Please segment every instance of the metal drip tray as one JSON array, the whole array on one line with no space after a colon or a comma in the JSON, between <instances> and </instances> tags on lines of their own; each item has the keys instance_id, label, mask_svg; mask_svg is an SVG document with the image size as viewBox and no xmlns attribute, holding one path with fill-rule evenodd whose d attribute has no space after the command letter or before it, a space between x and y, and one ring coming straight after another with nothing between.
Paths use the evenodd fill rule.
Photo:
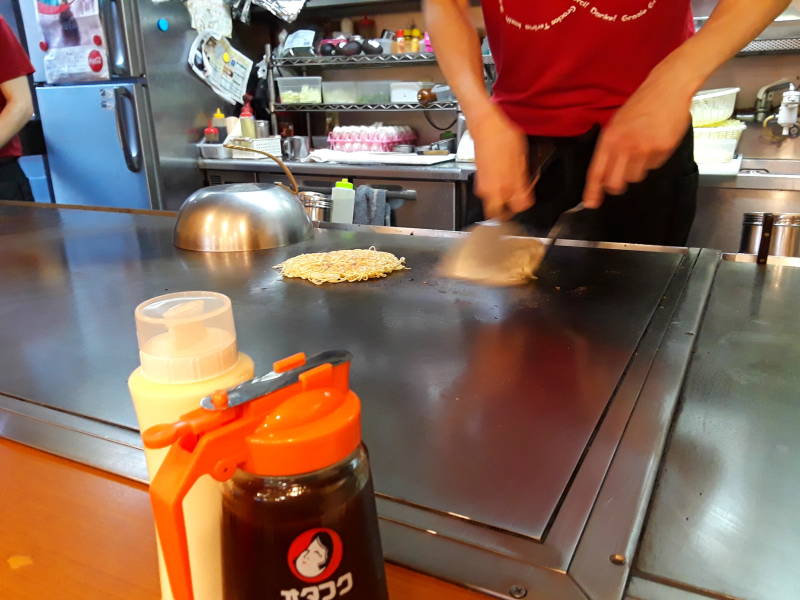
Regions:
<instances>
[{"instance_id":1,"label":"metal drip tray","mask_svg":"<svg viewBox=\"0 0 800 600\"><path fill-rule=\"evenodd\" d=\"M173 219L161 216L0 206L0 234L3 238L0 350L0 407L19 415L0 434L136 477L135 419L124 382L138 362L132 310L142 300L171 290L206 289L227 293L233 302L241 348L252 355L259 370L266 370L273 360L296 352L343 348L353 352L352 385L363 401L364 438L370 450L387 558L507 598L513 585L532 591L530 597L613 597L621 595L628 569L608 562L611 552L630 552L650 489L652 461L657 463L691 345L687 332L697 321L718 254L679 249L610 249L566 244L553 249L536 282L519 288L491 289L437 278L432 271L453 237L363 228L317 230L315 240L256 253L206 254L175 250L170 243ZM281 279L271 266L298 253L373 246L405 257L410 270L368 283L320 286ZM34 433L22 415L44 420L36 411L83 416L84 425L69 424L70 430L106 428L92 437L128 444L127 460L97 458L114 454L54 448L60 437Z\"/></svg>"}]
</instances>

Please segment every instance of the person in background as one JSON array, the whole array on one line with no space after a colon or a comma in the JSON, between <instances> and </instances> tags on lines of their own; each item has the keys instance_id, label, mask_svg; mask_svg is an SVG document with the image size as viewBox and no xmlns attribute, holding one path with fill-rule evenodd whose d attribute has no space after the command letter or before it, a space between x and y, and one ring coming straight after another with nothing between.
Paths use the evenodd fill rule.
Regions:
<instances>
[{"instance_id":1,"label":"person in background","mask_svg":"<svg viewBox=\"0 0 800 600\"><path fill-rule=\"evenodd\" d=\"M18 157L22 155L22 148L18 133L30 119L33 112L32 100L27 76L34 71L29 59L4 18L0 15L0 200L15 200L34 201L28 180L18 163Z\"/></svg>"},{"instance_id":2,"label":"person in background","mask_svg":"<svg viewBox=\"0 0 800 600\"><path fill-rule=\"evenodd\" d=\"M714 70L740 50L788 6L790 0L720 0L704 27L695 34L690 0L482 0L484 19L497 73L492 99L485 88L478 36L469 19L469 0L425 0L425 15L439 64L460 102L475 144L477 173L476 192L482 198L485 217L519 220L539 236L547 233L562 212L580 203L595 210L582 213L590 224L581 237L594 240L685 246L694 216L698 175L694 161L689 109L693 95ZM546 165L534 187L532 177L541 163Z\"/></svg>"}]
</instances>

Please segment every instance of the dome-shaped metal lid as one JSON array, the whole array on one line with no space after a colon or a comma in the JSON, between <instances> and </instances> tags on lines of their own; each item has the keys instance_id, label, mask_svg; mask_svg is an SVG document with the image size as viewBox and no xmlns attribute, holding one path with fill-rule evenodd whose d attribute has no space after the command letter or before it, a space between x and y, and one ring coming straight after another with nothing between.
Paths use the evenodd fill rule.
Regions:
<instances>
[{"instance_id":1,"label":"dome-shaped metal lid","mask_svg":"<svg viewBox=\"0 0 800 600\"><path fill-rule=\"evenodd\" d=\"M174 245L187 250L218 252L259 250L283 246L309 239L313 233L311 222L297 196L281 185L264 183L239 183L207 187L196 191L184 202L179 211L174 232Z\"/></svg>"}]
</instances>

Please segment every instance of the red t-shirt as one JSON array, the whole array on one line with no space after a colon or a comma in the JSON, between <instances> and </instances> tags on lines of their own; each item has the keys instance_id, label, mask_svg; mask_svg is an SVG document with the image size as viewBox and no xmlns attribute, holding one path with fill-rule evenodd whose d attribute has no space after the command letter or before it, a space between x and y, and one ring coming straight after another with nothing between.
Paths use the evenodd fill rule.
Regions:
<instances>
[{"instance_id":1,"label":"red t-shirt","mask_svg":"<svg viewBox=\"0 0 800 600\"><path fill-rule=\"evenodd\" d=\"M28 57L4 18L0 15L0 83L33 73L34 69L29 61ZM14 136L6 145L0 148L0 159L11 157L21 156L22 152L21 144L18 136ZM5 97L0 91L0 112L6 107Z\"/></svg>"},{"instance_id":2,"label":"red t-shirt","mask_svg":"<svg viewBox=\"0 0 800 600\"><path fill-rule=\"evenodd\" d=\"M483 0L483 10L488 35L498 74L493 96L509 117L531 135L570 136L582 134L596 124L603 125L640 85L655 65L690 36L694 31L690 0Z\"/></svg>"}]
</instances>

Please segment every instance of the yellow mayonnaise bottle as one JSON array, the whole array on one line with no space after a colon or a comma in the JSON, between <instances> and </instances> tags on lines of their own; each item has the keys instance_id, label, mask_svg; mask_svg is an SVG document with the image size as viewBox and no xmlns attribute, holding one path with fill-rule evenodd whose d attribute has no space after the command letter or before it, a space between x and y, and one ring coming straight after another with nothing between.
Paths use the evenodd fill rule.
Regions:
<instances>
[{"instance_id":1,"label":"yellow mayonnaise bottle","mask_svg":"<svg viewBox=\"0 0 800 600\"><path fill-rule=\"evenodd\" d=\"M182 415L199 407L201 399L217 390L231 388L254 377L254 364L250 357L238 351L231 301L227 296L215 292L193 291L162 295L143 302L135 310L135 316L141 366L131 374L128 383L141 431L158 424L174 422ZM221 505L221 490L217 482L207 475L202 477L186 496L184 506L193 586L195 600L219 600L222 596L220 533ZM148 474L151 481L164 459L168 449L145 449ZM158 552L162 600L173 600L160 546Z\"/></svg>"}]
</instances>

